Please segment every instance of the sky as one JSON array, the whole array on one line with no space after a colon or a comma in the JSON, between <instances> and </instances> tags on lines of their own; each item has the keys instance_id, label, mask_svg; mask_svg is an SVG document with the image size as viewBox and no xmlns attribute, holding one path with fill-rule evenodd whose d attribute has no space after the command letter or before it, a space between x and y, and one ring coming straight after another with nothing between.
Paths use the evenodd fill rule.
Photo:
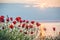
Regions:
<instances>
[{"instance_id":1,"label":"sky","mask_svg":"<svg viewBox=\"0 0 60 40\"><path fill-rule=\"evenodd\" d=\"M60 0L0 0L0 15L4 15L7 16L5 15L14 16L12 17L20 16L24 19L29 20L33 20L46 21L60 21Z\"/></svg>"},{"instance_id":2,"label":"sky","mask_svg":"<svg viewBox=\"0 0 60 40\"><path fill-rule=\"evenodd\" d=\"M60 0L0 0L0 3L20 3L29 4L33 5L33 7L60 7ZM35 4L36 5L34 5L34 4Z\"/></svg>"}]
</instances>

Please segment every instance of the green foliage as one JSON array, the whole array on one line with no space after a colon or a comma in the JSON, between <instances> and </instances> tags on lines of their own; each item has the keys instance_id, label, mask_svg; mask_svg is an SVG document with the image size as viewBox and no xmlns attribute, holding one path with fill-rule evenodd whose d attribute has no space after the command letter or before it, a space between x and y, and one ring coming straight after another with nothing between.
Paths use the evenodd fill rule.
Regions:
<instances>
[{"instance_id":1,"label":"green foliage","mask_svg":"<svg viewBox=\"0 0 60 40\"><path fill-rule=\"evenodd\" d=\"M9 29L4 29L6 30L1 30L0 33L0 40L30 40L30 37L29 36L24 34L25 33L21 33L16 30L10 31L12 32L6 31Z\"/></svg>"}]
</instances>

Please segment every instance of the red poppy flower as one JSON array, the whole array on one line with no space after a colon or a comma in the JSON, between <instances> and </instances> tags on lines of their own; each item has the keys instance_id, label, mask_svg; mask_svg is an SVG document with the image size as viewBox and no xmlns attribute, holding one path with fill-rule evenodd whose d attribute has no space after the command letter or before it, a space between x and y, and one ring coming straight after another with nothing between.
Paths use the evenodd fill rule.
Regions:
<instances>
[{"instance_id":1,"label":"red poppy flower","mask_svg":"<svg viewBox=\"0 0 60 40\"><path fill-rule=\"evenodd\" d=\"M21 27L21 25L18 25L18 27Z\"/></svg>"},{"instance_id":2,"label":"red poppy flower","mask_svg":"<svg viewBox=\"0 0 60 40\"><path fill-rule=\"evenodd\" d=\"M0 18L0 22L4 22L4 19Z\"/></svg>"},{"instance_id":3,"label":"red poppy flower","mask_svg":"<svg viewBox=\"0 0 60 40\"><path fill-rule=\"evenodd\" d=\"M57 30L55 29L57 28L53 27L53 31Z\"/></svg>"},{"instance_id":4,"label":"red poppy flower","mask_svg":"<svg viewBox=\"0 0 60 40\"><path fill-rule=\"evenodd\" d=\"M36 22L37 27L41 25L40 23Z\"/></svg>"},{"instance_id":5,"label":"red poppy flower","mask_svg":"<svg viewBox=\"0 0 60 40\"><path fill-rule=\"evenodd\" d=\"M26 24L22 24L22 28L24 28Z\"/></svg>"},{"instance_id":6,"label":"red poppy flower","mask_svg":"<svg viewBox=\"0 0 60 40\"><path fill-rule=\"evenodd\" d=\"M4 18L4 16L1 16L1 18Z\"/></svg>"},{"instance_id":7,"label":"red poppy flower","mask_svg":"<svg viewBox=\"0 0 60 40\"><path fill-rule=\"evenodd\" d=\"M22 21L25 22L25 20Z\"/></svg>"},{"instance_id":8,"label":"red poppy flower","mask_svg":"<svg viewBox=\"0 0 60 40\"><path fill-rule=\"evenodd\" d=\"M34 32L31 32L32 35Z\"/></svg>"},{"instance_id":9,"label":"red poppy flower","mask_svg":"<svg viewBox=\"0 0 60 40\"><path fill-rule=\"evenodd\" d=\"M59 34L60 36L60 31Z\"/></svg>"},{"instance_id":10,"label":"red poppy flower","mask_svg":"<svg viewBox=\"0 0 60 40\"><path fill-rule=\"evenodd\" d=\"M8 27L12 29L15 27L12 25L12 24Z\"/></svg>"},{"instance_id":11,"label":"red poppy flower","mask_svg":"<svg viewBox=\"0 0 60 40\"><path fill-rule=\"evenodd\" d=\"M30 28L28 27L30 26L26 25L26 29Z\"/></svg>"},{"instance_id":12,"label":"red poppy flower","mask_svg":"<svg viewBox=\"0 0 60 40\"><path fill-rule=\"evenodd\" d=\"M29 23L28 19L27 21L26 19L26 23Z\"/></svg>"},{"instance_id":13,"label":"red poppy flower","mask_svg":"<svg viewBox=\"0 0 60 40\"><path fill-rule=\"evenodd\" d=\"M35 22L36 21L31 21L31 24L34 24Z\"/></svg>"},{"instance_id":14,"label":"red poppy flower","mask_svg":"<svg viewBox=\"0 0 60 40\"><path fill-rule=\"evenodd\" d=\"M33 25L29 25L30 28L33 28Z\"/></svg>"},{"instance_id":15,"label":"red poppy flower","mask_svg":"<svg viewBox=\"0 0 60 40\"><path fill-rule=\"evenodd\" d=\"M27 34L27 32L24 32L24 34Z\"/></svg>"},{"instance_id":16,"label":"red poppy flower","mask_svg":"<svg viewBox=\"0 0 60 40\"><path fill-rule=\"evenodd\" d=\"M9 22L9 18L6 18L6 21Z\"/></svg>"},{"instance_id":17,"label":"red poppy flower","mask_svg":"<svg viewBox=\"0 0 60 40\"><path fill-rule=\"evenodd\" d=\"M20 20L20 23L22 23L22 20Z\"/></svg>"},{"instance_id":18,"label":"red poppy flower","mask_svg":"<svg viewBox=\"0 0 60 40\"><path fill-rule=\"evenodd\" d=\"M13 24L16 24L16 21L13 21Z\"/></svg>"},{"instance_id":19,"label":"red poppy flower","mask_svg":"<svg viewBox=\"0 0 60 40\"><path fill-rule=\"evenodd\" d=\"M18 23L21 19L21 17L16 17L16 21L18 21Z\"/></svg>"},{"instance_id":20,"label":"red poppy flower","mask_svg":"<svg viewBox=\"0 0 60 40\"><path fill-rule=\"evenodd\" d=\"M46 28L43 28L44 31L46 31Z\"/></svg>"},{"instance_id":21,"label":"red poppy flower","mask_svg":"<svg viewBox=\"0 0 60 40\"><path fill-rule=\"evenodd\" d=\"M4 22L4 16L0 16L0 22Z\"/></svg>"},{"instance_id":22,"label":"red poppy flower","mask_svg":"<svg viewBox=\"0 0 60 40\"><path fill-rule=\"evenodd\" d=\"M13 19L14 18L10 17L10 20L13 21Z\"/></svg>"}]
</instances>

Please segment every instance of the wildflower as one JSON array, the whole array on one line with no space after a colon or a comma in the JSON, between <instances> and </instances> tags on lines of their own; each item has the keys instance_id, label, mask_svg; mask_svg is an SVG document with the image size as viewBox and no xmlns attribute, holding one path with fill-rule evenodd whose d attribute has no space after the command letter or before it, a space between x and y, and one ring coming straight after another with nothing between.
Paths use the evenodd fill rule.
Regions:
<instances>
[{"instance_id":1,"label":"wildflower","mask_svg":"<svg viewBox=\"0 0 60 40\"><path fill-rule=\"evenodd\" d=\"M1 16L1 18L4 18L4 16Z\"/></svg>"},{"instance_id":2,"label":"wildflower","mask_svg":"<svg viewBox=\"0 0 60 40\"><path fill-rule=\"evenodd\" d=\"M16 21L13 21L13 24L16 24Z\"/></svg>"},{"instance_id":3,"label":"wildflower","mask_svg":"<svg viewBox=\"0 0 60 40\"><path fill-rule=\"evenodd\" d=\"M53 27L53 31L55 31L55 27Z\"/></svg>"},{"instance_id":4,"label":"wildflower","mask_svg":"<svg viewBox=\"0 0 60 40\"><path fill-rule=\"evenodd\" d=\"M27 34L27 32L24 32L24 34Z\"/></svg>"},{"instance_id":5,"label":"wildflower","mask_svg":"<svg viewBox=\"0 0 60 40\"><path fill-rule=\"evenodd\" d=\"M31 32L32 35L34 32Z\"/></svg>"},{"instance_id":6,"label":"wildflower","mask_svg":"<svg viewBox=\"0 0 60 40\"><path fill-rule=\"evenodd\" d=\"M3 25L2 29L5 29Z\"/></svg>"},{"instance_id":7,"label":"wildflower","mask_svg":"<svg viewBox=\"0 0 60 40\"><path fill-rule=\"evenodd\" d=\"M41 24L37 22L36 24L38 28L40 25Z\"/></svg>"},{"instance_id":8,"label":"wildflower","mask_svg":"<svg viewBox=\"0 0 60 40\"><path fill-rule=\"evenodd\" d=\"M22 30L19 31L22 32Z\"/></svg>"},{"instance_id":9,"label":"wildflower","mask_svg":"<svg viewBox=\"0 0 60 40\"><path fill-rule=\"evenodd\" d=\"M24 28L26 24L24 24L26 23L22 24L22 28Z\"/></svg>"},{"instance_id":10,"label":"wildflower","mask_svg":"<svg viewBox=\"0 0 60 40\"><path fill-rule=\"evenodd\" d=\"M29 23L28 19L27 21L26 19L26 23Z\"/></svg>"},{"instance_id":11,"label":"wildflower","mask_svg":"<svg viewBox=\"0 0 60 40\"><path fill-rule=\"evenodd\" d=\"M33 25L29 25L30 28L33 28Z\"/></svg>"},{"instance_id":12,"label":"wildflower","mask_svg":"<svg viewBox=\"0 0 60 40\"><path fill-rule=\"evenodd\" d=\"M35 22L36 21L31 21L31 24L34 24Z\"/></svg>"},{"instance_id":13,"label":"wildflower","mask_svg":"<svg viewBox=\"0 0 60 40\"><path fill-rule=\"evenodd\" d=\"M0 16L0 22L4 22L4 16Z\"/></svg>"},{"instance_id":14,"label":"wildflower","mask_svg":"<svg viewBox=\"0 0 60 40\"><path fill-rule=\"evenodd\" d=\"M12 25L12 24L8 27L12 29L15 27Z\"/></svg>"},{"instance_id":15,"label":"wildflower","mask_svg":"<svg viewBox=\"0 0 60 40\"><path fill-rule=\"evenodd\" d=\"M6 21L9 22L9 18L6 18Z\"/></svg>"},{"instance_id":16,"label":"wildflower","mask_svg":"<svg viewBox=\"0 0 60 40\"><path fill-rule=\"evenodd\" d=\"M30 28L28 27L30 26L26 25L26 29Z\"/></svg>"},{"instance_id":17,"label":"wildflower","mask_svg":"<svg viewBox=\"0 0 60 40\"><path fill-rule=\"evenodd\" d=\"M20 23L18 26L19 27L21 27Z\"/></svg>"},{"instance_id":18,"label":"wildflower","mask_svg":"<svg viewBox=\"0 0 60 40\"><path fill-rule=\"evenodd\" d=\"M13 19L14 18L10 17L10 20L13 21Z\"/></svg>"},{"instance_id":19,"label":"wildflower","mask_svg":"<svg viewBox=\"0 0 60 40\"><path fill-rule=\"evenodd\" d=\"M60 36L60 31L59 34Z\"/></svg>"},{"instance_id":20,"label":"wildflower","mask_svg":"<svg viewBox=\"0 0 60 40\"><path fill-rule=\"evenodd\" d=\"M18 21L21 23L22 23L22 20Z\"/></svg>"},{"instance_id":21,"label":"wildflower","mask_svg":"<svg viewBox=\"0 0 60 40\"><path fill-rule=\"evenodd\" d=\"M16 21L19 22L21 19L21 17L16 17Z\"/></svg>"},{"instance_id":22,"label":"wildflower","mask_svg":"<svg viewBox=\"0 0 60 40\"><path fill-rule=\"evenodd\" d=\"M22 21L25 22L25 20Z\"/></svg>"}]
</instances>

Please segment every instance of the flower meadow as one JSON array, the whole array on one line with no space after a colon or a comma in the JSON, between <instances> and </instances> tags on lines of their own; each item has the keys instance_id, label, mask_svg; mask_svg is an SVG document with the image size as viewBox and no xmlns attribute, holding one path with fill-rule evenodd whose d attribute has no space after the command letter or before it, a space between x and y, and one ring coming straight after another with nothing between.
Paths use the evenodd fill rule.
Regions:
<instances>
[{"instance_id":1,"label":"flower meadow","mask_svg":"<svg viewBox=\"0 0 60 40\"><path fill-rule=\"evenodd\" d=\"M33 20L31 21L27 20L23 20L22 18L18 16L15 18L6 16L6 17L2 15L0 17L0 40L34 40L36 38L38 31L39 33L39 28L41 24L40 23Z\"/></svg>"},{"instance_id":2,"label":"flower meadow","mask_svg":"<svg viewBox=\"0 0 60 40\"><path fill-rule=\"evenodd\" d=\"M43 34L42 30L43 28L43 30L46 34L48 29L44 27L42 28L41 30L42 25L41 27L42 24L39 22L37 22L33 20L31 21L22 19L20 16L14 17L16 18L10 17L7 15L6 17L2 15L0 17L0 40L60 40L60 33L59 31L59 35L58 35L54 37L50 36L52 35L46 36L47 35L42 36ZM55 35L56 31L56 27L52 27L52 29ZM50 25L50 24L49 23L49 25ZM39 33L39 34L38 35L38 33Z\"/></svg>"}]
</instances>

